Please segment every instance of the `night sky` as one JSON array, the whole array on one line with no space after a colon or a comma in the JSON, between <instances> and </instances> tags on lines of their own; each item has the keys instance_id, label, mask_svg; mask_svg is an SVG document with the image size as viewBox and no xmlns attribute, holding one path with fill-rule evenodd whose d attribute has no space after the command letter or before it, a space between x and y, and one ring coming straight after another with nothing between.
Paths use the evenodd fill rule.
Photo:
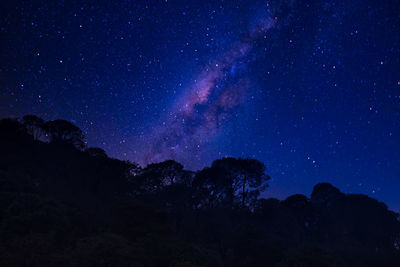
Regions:
<instances>
[{"instance_id":1,"label":"night sky","mask_svg":"<svg viewBox=\"0 0 400 267\"><path fill-rule=\"evenodd\" d=\"M47 120L61 118L69 120L84 130L89 146L103 147L110 156L144 164L174 158L188 169L197 170L224 156L251 157L264 162L272 179L264 197L282 198L295 193L309 194L317 182L330 182L345 192L366 194L385 202L394 210L400 210L400 1L377 0L307 1L77 1L0 1L0 117L20 117L26 114L35 114Z\"/></svg>"}]
</instances>

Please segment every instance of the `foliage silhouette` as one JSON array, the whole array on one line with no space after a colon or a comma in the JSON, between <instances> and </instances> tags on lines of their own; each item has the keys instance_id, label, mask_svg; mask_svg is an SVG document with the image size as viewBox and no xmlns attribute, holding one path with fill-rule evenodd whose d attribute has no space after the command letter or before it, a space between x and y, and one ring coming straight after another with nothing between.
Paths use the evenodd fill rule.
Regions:
<instances>
[{"instance_id":1,"label":"foliage silhouette","mask_svg":"<svg viewBox=\"0 0 400 267\"><path fill-rule=\"evenodd\" d=\"M30 135L32 135L35 140L41 140L42 136L43 138L46 133L45 132L45 121L41 118L40 118L35 115L26 115L22 118L22 122L25 127Z\"/></svg>"},{"instance_id":2,"label":"foliage silhouette","mask_svg":"<svg viewBox=\"0 0 400 267\"><path fill-rule=\"evenodd\" d=\"M267 181L271 178L265 174L265 167L263 163L253 159L237 159L228 157L213 162L211 167L202 170L196 174L194 182L196 189L208 195L208 199L202 199L207 201L207 204L201 202L200 205L205 205L213 207L220 205L232 208L236 206L243 208L252 206L261 192L268 186Z\"/></svg>"},{"instance_id":3,"label":"foliage silhouette","mask_svg":"<svg viewBox=\"0 0 400 267\"><path fill-rule=\"evenodd\" d=\"M44 124L44 128L49 137L50 142L59 142L68 143L73 145L79 149L84 149L85 145L84 136L82 130L70 122L65 120L57 119L59 120L49 121Z\"/></svg>"},{"instance_id":4,"label":"foliage silhouette","mask_svg":"<svg viewBox=\"0 0 400 267\"><path fill-rule=\"evenodd\" d=\"M316 184L310 198L299 194L291 196L284 200L259 198L266 188L269 179L264 164L254 159L225 158L214 161L211 166L197 172L185 170L181 164L171 160L149 165L143 168L134 163L110 158L101 148L86 148L82 131L71 123L61 120L46 122L31 114L21 119L0 119L0 266L399 266L400 258L399 244L400 228L399 215L392 211L383 203L364 195L342 193L339 189L327 183Z\"/></svg>"}]
</instances>

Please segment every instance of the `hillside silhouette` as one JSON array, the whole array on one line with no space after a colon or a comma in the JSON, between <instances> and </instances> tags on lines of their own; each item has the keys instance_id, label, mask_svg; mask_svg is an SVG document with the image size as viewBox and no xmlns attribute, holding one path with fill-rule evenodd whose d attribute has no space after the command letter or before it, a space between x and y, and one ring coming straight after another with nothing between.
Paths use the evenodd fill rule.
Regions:
<instances>
[{"instance_id":1,"label":"hillside silhouette","mask_svg":"<svg viewBox=\"0 0 400 267\"><path fill-rule=\"evenodd\" d=\"M259 197L268 187L269 176L263 163L255 159L227 158L218 159L208 167L196 172L185 170L181 164L172 160L151 164L143 168L134 163L111 158L100 148L88 148L83 133L78 127L65 120L46 121L33 115L28 115L20 119L0 119L0 266L400 266L400 229L399 214L389 210L385 204L365 195L357 194L345 194L331 184L323 183L315 185L310 198L299 193L284 200Z\"/></svg>"}]
</instances>

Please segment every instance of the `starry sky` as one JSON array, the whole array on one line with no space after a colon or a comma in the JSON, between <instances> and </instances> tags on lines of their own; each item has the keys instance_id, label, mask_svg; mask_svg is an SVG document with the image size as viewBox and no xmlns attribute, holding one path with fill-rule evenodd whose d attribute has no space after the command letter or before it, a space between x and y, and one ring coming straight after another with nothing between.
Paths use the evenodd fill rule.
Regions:
<instances>
[{"instance_id":1,"label":"starry sky","mask_svg":"<svg viewBox=\"0 0 400 267\"><path fill-rule=\"evenodd\" d=\"M197 170L224 156L251 157L264 162L272 179L264 197L284 198L293 193L309 194L317 182L330 182L345 192L367 194L387 203L391 209L400 211L400 0L354 0L208 1L86 1L0 1L0 117L20 117L26 114L35 114L47 120L61 118L69 120L84 130L89 146L104 148L110 156L143 164L174 158L188 169Z\"/></svg>"}]
</instances>

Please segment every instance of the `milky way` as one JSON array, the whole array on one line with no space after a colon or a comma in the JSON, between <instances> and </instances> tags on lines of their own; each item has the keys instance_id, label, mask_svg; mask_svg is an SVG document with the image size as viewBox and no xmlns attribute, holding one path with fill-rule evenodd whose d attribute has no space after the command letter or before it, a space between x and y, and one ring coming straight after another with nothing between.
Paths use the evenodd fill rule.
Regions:
<instances>
[{"instance_id":1,"label":"milky way","mask_svg":"<svg viewBox=\"0 0 400 267\"><path fill-rule=\"evenodd\" d=\"M203 70L186 89L168 114L167 119L154 129L149 139L145 143L149 145L144 148L143 164L170 159L174 159L185 164L185 166L195 168L199 166L199 154L203 145L213 140L218 135L234 109L244 103L247 91L252 85L251 81L245 74L246 65L250 60L248 56L256 40L262 36L275 25L276 19L268 18L260 21L239 41L234 44L228 51L222 54L219 58L208 65Z\"/></svg>"},{"instance_id":2,"label":"milky way","mask_svg":"<svg viewBox=\"0 0 400 267\"><path fill-rule=\"evenodd\" d=\"M103 148L109 156L142 164L171 158L194 170L210 165L215 160L224 156L255 158L265 163L268 173L272 178L266 197L284 198L297 193L309 194L317 182L330 182L344 191L368 194L387 203L396 210L400 210L399 190L400 186L400 21L398 0L321 0L299 1L295 0L179 1L56 1L37 0L33 1L0 1L0 117L21 117L27 114L34 114L46 120L63 119L71 121L84 131L89 146Z\"/></svg>"}]
</instances>

